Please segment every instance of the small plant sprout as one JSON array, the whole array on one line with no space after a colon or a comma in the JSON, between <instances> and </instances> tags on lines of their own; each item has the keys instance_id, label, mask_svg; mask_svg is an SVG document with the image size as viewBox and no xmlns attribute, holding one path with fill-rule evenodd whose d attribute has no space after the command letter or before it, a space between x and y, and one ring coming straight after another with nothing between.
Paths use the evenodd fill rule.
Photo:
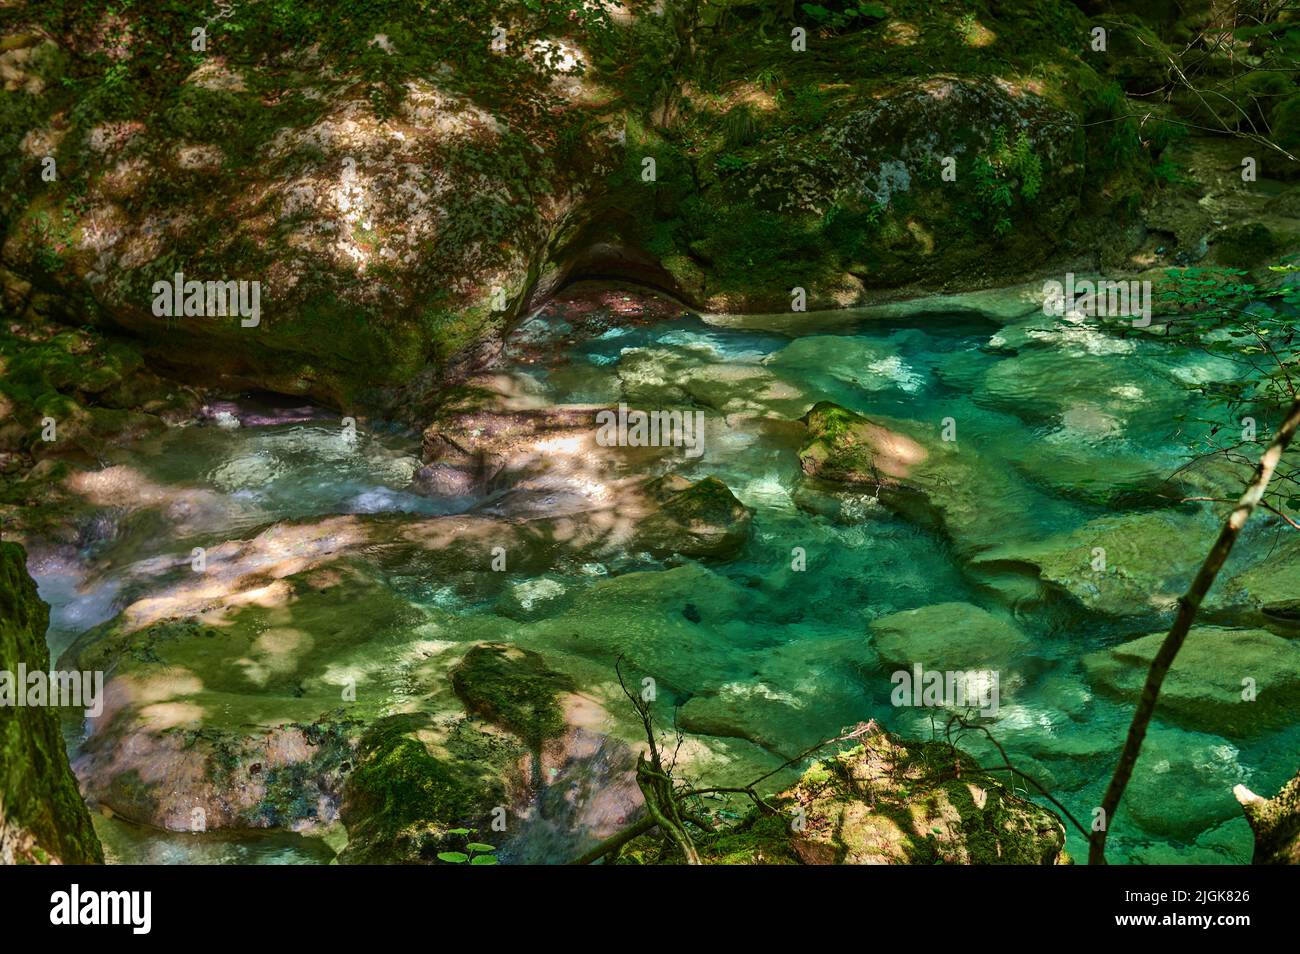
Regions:
<instances>
[{"instance_id":1,"label":"small plant sprout","mask_svg":"<svg viewBox=\"0 0 1300 954\"><path fill-rule=\"evenodd\" d=\"M441 861L452 864L487 865L494 865L498 863L495 846L480 842L467 840L475 833L476 829L460 828L448 830L448 835L466 839L463 851L446 851L437 853L437 858Z\"/></svg>"}]
</instances>

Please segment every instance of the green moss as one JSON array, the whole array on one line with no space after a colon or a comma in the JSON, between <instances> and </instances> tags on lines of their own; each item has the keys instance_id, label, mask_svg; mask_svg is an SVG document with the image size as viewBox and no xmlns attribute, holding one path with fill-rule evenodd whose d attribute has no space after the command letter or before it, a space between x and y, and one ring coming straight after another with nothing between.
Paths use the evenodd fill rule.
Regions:
<instances>
[{"instance_id":1,"label":"green moss","mask_svg":"<svg viewBox=\"0 0 1300 954\"><path fill-rule=\"evenodd\" d=\"M349 845L340 859L348 863L405 862L433 862L449 827L471 825L504 797L500 783L477 775L472 766L431 756L424 743L409 735L429 725L427 716L407 715L382 719L363 735L357 754L358 762L345 787L342 818L349 831Z\"/></svg>"},{"instance_id":2,"label":"green moss","mask_svg":"<svg viewBox=\"0 0 1300 954\"><path fill-rule=\"evenodd\" d=\"M100 863L104 857L68 762L57 713L49 708L0 706L0 827L13 836L5 839L17 853L17 861L27 857L30 839L33 861L51 857L68 864ZM15 672L21 664L31 671L50 670L50 661L45 639L49 608L39 599L34 582L26 573L26 551L14 543L0 543L0 670Z\"/></svg>"},{"instance_id":3,"label":"green moss","mask_svg":"<svg viewBox=\"0 0 1300 954\"><path fill-rule=\"evenodd\" d=\"M875 446L871 439L871 421L832 402L824 401L817 404L802 418L808 429L809 440L800 451L800 459L805 471L827 480L855 483L875 483L878 479L875 463Z\"/></svg>"},{"instance_id":4,"label":"green moss","mask_svg":"<svg viewBox=\"0 0 1300 954\"><path fill-rule=\"evenodd\" d=\"M534 652L505 644L484 644L472 648L450 674L452 686L469 711L512 731L534 748L565 730L564 715L559 699L560 694L574 689L573 682L567 677L548 668L541 656Z\"/></svg>"}]
</instances>

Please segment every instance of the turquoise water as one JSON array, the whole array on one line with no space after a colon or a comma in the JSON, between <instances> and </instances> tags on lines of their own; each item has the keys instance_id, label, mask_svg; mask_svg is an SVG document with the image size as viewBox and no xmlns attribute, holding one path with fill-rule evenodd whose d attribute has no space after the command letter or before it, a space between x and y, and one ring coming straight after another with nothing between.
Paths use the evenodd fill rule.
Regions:
<instances>
[{"instance_id":1,"label":"turquoise water","mask_svg":"<svg viewBox=\"0 0 1300 954\"><path fill-rule=\"evenodd\" d=\"M1095 693L1079 657L1168 624L1157 612L1108 619L1022 575L1001 576L970 562L983 549L1038 542L1102 516L1151 509L1151 501L1125 492L1176 471L1206 426L1179 422L1209 415L1186 386L1236 374L1219 360L1145 339L1122 340L1088 326L1053 327L1033 316L1006 326L967 315L853 323L837 313L828 334L790 335L714 325L695 317L622 328L567 347L558 343L570 329L537 321L522 330L531 350L506 353L504 370L549 402L700 408L707 420L703 456L661 460L653 472L719 476L754 513L752 538L737 561L709 566L668 564L637 553L546 574L577 597L553 627L544 619L522 625L495 615L496 590L470 589L430 576L425 566L374 565L374 575L447 641L491 637L518 641L589 681L609 685L618 654L660 679L658 714L669 725L677 708L697 695L722 698L754 741L703 736L700 769L757 776L791 752L868 717L909 736L942 735L947 713L891 706L891 666L879 659L868 635L872 619L949 601L976 605L1024 630L1030 646L1001 661L1001 711L988 726L1018 766L1041 782L1086 825L1106 783L1132 708ZM85 521L90 539L75 553L52 552L32 561L42 594L54 606L50 641L56 653L86 628L161 586L160 566L281 519L382 512L421 517L472 510L475 499L435 499L413 492L419 438L373 425L348 445L336 420L259 427L186 426L110 459L125 476ZM1123 810L1109 842L1112 862L1240 863L1250 860L1251 836L1230 793L1239 781L1267 793L1294 774L1300 729L1227 738L1159 723L1153 730L1131 793L1145 806L1135 814ZM799 466L800 429L789 424L821 399L937 436L950 419L979 504L961 531L947 534L897 516L865 494L840 494L831 509L809 497ZM322 862L334 856L320 839L285 833L238 836L170 834L112 821L112 850L116 860ZM1163 569L1170 579L1189 579L1214 534L1214 516L1203 511L1202 547L1170 546ZM1267 547L1274 529L1255 527L1241 549ZM972 734L962 744L987 762L997 754ZM1067 826L1071 853L1086 855L1082 837ZM557 635L609 621L608 632ZM806 554L807 570L791 569L796 547Z\"/></svg>"}]
</instances>

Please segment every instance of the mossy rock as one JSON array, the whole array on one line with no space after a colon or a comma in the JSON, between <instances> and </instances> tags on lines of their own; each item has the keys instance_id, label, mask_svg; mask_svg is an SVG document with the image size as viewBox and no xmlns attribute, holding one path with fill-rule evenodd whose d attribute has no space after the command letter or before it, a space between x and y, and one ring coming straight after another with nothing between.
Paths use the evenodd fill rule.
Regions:
<instances>
[{"instance_id":1,"label":"mossy rock","mask_svg":"<svg viewBox=\"0 0 1300 954\"><path fill-rule=\"evenodd\" d=\"M918 464L928 458L928 452L919 444L854 412L828 401L821 401L809 410L801 420L808 427L809 440L798 454L804 474L835 483L868 488L895 486Z\"/></svg>"},{"instance_id":2,"label":"mossy rock","mask_svg":"<svg viewBox=\"0 0 1300 954\"><path fill-rule=\"evenodd\" d=\"M729 559L738 555L749 536L752 514L719 478L710 476L693 483L675 474L650 481L644 488L652 502L658 504L658 508L642 519L636 528L635 546L658 556L680 555L699 558Z\"/></svg>"},{"instance_id":3,"label":"mossy rock","mask_svg":"<svg viewBox=\"0 0 1300 954\"><path fill-rule=\"evenodd\" d=\"M550 669L538 653L505 644L486 644L473 647L450 673L451 686L470 712L514 733L534 748L564 731L564 714L559 696L574 689L571 678Z\"/></svg>"},{"instance_id":4,"label":"mossy rock","mask_svg":"<svg viewBox=\"0 0 1300 954\"><path fill-rule=\"evenodd\" d=\"M1067 863L1064 825L1054 813L1015 795L965 753L945 743L904 741L873 726L863 737L863 743L813 764L795 786L768 801L780 814L753 812L737 825L698 838L700 858L705 864L942 864L1047 865ZM662 860L649 839L630 844L619 860L625 863L647 863Z\"/></svg>"},{"instance_id":5,"label":"mossy rock","mask_svg":"<svg viewBox=\"0 0 1300 954\"><path fill-rule=\"evenodd\" d=\"M1272 799L1264 799L1241 786L1235 792L1255 836L1254 864L1295 865L1300 864L1300 773L1296 774Z\"/></svg>"},{"instance_id":6,"label":"mossy rock","mask_svg":"<svg viewBox=\"0 0 1300 954\"><path fill-rule=\"evenodd\" d=\"M450 848L450 829L475 826L496 806L505 803L505 787L499 779L485 774L470 761L435 756L418 734L432 727L429 717L418 713L388 717L374 724L362 737L357 753L358 763L345 785L341 816L349 835L349 843L340 856L340 862L355 864L394 863L436 863L438 851Z\"/></svg>"},{"instance_id":7,"label":"mossy rock","mask_svg":"<svg viewBox=\"0 0 1300 954\"><path fill-rule=\"evenodd\" d=\"M1268 263L1270 259L1279 249L1279 243L1269 228L1259 222L1227 228L1214 239L1215 256L1221 264L1239 268L1254 268Z\"/></svg>"},{"instance_id":8,"label":"mossy rock","mask_svg":"<svg viewBox=\"0 0 1300 954\"><path fill-rule=\"evenodd\" d=\"M1052 812L1016 796L966 754L942 742L907 742L877 731L860 746L813 766L794 789L785 794L787 810L802 809L804 821L792 834L793 847L805 863L876 864L1005 864L1052 865L1062 861L1065 832L1061 820Z\"/></svg>"}]
</instances>

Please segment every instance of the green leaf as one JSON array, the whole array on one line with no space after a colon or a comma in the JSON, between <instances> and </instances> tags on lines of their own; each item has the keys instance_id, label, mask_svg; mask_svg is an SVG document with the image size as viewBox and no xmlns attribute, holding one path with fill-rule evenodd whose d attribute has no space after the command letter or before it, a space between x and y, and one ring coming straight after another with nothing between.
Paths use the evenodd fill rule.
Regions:
<instances>
[{"instance_id":1,"label":"green leaf","mask_svg":"<svg viewBox=\"0 0 1300 954\"><path fill-rule=\"evenodd\" d=\"M487 844L475 842L470 842L465 846L469 851L480 852L493 852L496 850L495 846Z\"/></svg>"},{"instance_id":2,"label":"green leaf","mask_svg":"<svg viewBox=\"0 0 1300 954\"><path fill-rule=\"evenodd\" d=\"M498 860L495 855L486 854L474 857L471 862L472 865L494 865L498 863Z\"/></svg>"},{"instance_id":3,"label":"green leaf","mask_svg":"<svg viewBox=\"0 0 1300 954\"><path fill-rule=\"evenodd\" d=\"M447 833L454 835L467 835L472 833L473 829L463 828L457 828L453 829L449 829Z\"/></svg>"},{"instance_id":4,"label":"green leaf","mask_svg":"<svg viewBox=\"0 0 1300 954\"><path fill-rule=\"evenodd\" d=\"M441 852L436 855L440 860L451 863L464 863L469 861L469 856L461 852Z\"/></svg>"}]
</instances>

